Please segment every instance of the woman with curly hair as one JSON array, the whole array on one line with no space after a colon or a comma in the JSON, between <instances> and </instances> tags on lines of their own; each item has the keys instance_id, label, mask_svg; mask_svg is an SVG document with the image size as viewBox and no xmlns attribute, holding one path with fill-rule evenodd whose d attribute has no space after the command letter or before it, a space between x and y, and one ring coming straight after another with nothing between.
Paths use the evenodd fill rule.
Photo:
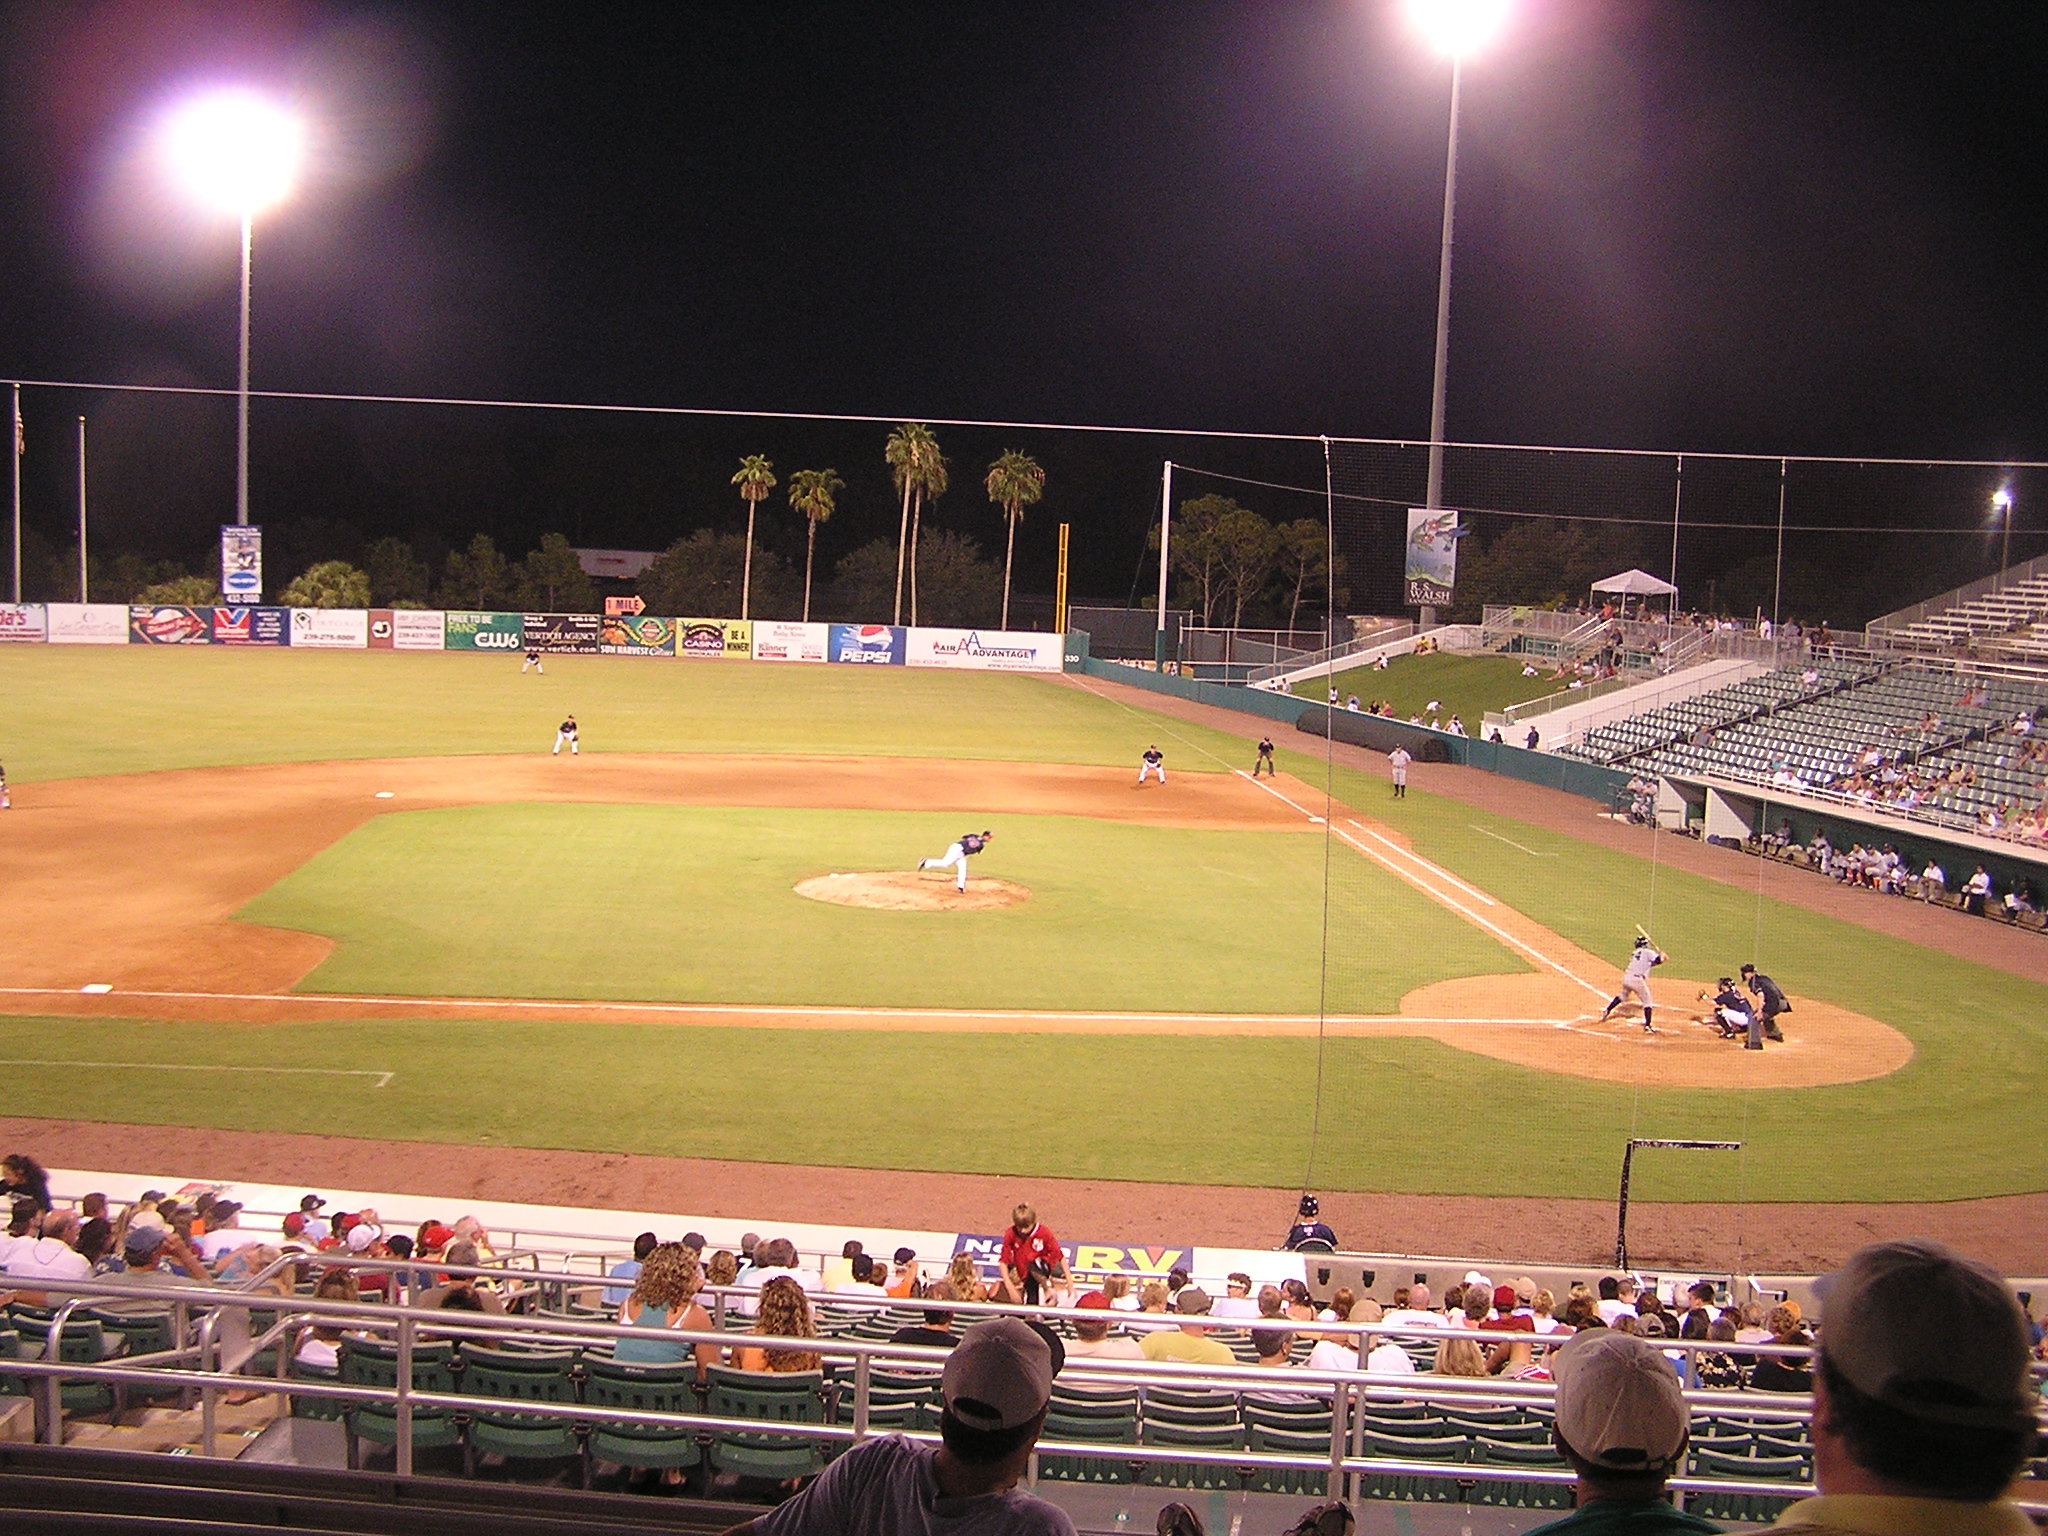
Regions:
<instances>
[{"instance_id":1,"label":"woman with curly hair","mask_svg":"<svg viewBox=\"0 0 2048 1536\"><path fill-rule=\"evenodd\" d=\"M979 1303L990 1301L991 1289L981 1281L978 1268L972 1255L963 1251L955 1255L949 1267L946 1278L954 1288L956 1300Z\"/></svg>"},{"instance_id":2,"label":"woman with curly hair","mask_svg":"<svg viewBox=\"0 0 2048 1536\"><path fill-rule=\"evenodd\" d=\"M0 1159L0 1189L4 1189L4 1199L0 1199L0 1207L6 1207L19 1200L32 1200L40 1213L53 1209L47 1173L32 1156L16 1153Z\"/></svg>"},{"instance_id":3,"label":"woman with curly hair","mask_svg":"<svg viewBox=\"0 0 2048 1536\"><path fill-rule=\"evenodd\" d=\"M716 1287L730 1287L736 1282L739 1269L738 1259L731 1251L720 1249L713 1254L707 1263L705 1272L706 1284Z\"/></svg>"},{"instance_id":4,"label":"woman with curly hair","mask_svg":"<svg viewBox=\"0 0 2048 1536\"><path fill-rule=\"evenodd\" d=\"M705 1380L708 1367L718 1362L718 1346L707 1343L692 1346L686 1341L661 1337L670 1330L713 1331L710 1317L692 1299L702 1284L695 1254L679 1242L660 1243L647 1255L629 1298L620 1305L619 1323L648 1332L646 1337L626 1336L615 1341L614 1358L622 1362L645 1364L679 1364L695 1356L698 1381Z\"/></svg>"},{"instance_id":5,"label":"woman with curly hair","mask_svg":"<svg viewBox=\"0 0 2048 1536\"><path fill-rule=\"evenodd\" d=\"M775 1276L762 1287L755 1325L750 1331L752 1336L813 1339L817 1337L808 1298L795 1280L785 1276ZM733 1349L733 1365L738 1370L777 1373L797 1373L821 1370L823 1357L814 1351L744 1344Z\"/></svg>"}]
</instances>

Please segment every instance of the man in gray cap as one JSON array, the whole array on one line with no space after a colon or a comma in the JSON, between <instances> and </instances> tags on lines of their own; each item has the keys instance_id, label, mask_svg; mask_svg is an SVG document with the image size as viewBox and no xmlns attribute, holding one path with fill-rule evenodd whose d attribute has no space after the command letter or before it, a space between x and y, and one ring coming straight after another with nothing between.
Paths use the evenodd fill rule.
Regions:
<instances>
[{"instance_id":1,"label":"man in gray cap","mask_svg":"<svg viewBox=\"0 0 2048 1536\"><path fill-rule=\"evenodd\" d=\"M941 1445L936 1448L896 1435L866 1441L842 1455L804 1491L776 1509L725 1533L731 1536L904 1536L941 1530L956 1536L1074 1536L1074 1526L1062 1510L1016 1489L1042 1427L1057 1366L1048 1335L1013 1317L997 1317L967 1330L945 1365L942 1380Z\"/></svg>"},{"instance_id":2,"label":"man in gray cap","mask_svg":"<svg viewBox=\"0 0 2048 1536\"><path fill-rule=\"evenodd\" d=\"M2024 1464L2038 1432L2038 1403L2028 1381L2028 1338L2020 1307L1997 1273L1930 1240L1873 1244L1815 1286L1822 1308L1822 1330L1813 1377L1815 1478L1821 1494L1788 1508L1774 1529L1869 1536L1927 1532L1945 1536L2032 1536L2034 1526L2018 1506L2001 1497Z\"/></svg>"},{"instance_id":3,"label":"man in gray cap","mask_svg":"<svg viewBox=\"0 0 2048 1536\"><path fill-rule=\"evenodd\" d=\"M1575 1514L1530 1533L1578 1536L1660 1536L1664 1533L1715 1533L1720 1527L1674 1509L1665 1496L1665 1481L1682 1468L1691 1417L1677 1375L1659 1350L1632 1335L1607 1329L1588 1329L1576 1334L1553 1353L1551 1370L1557 1394L1553 1435L1559 1450L1577 1475Z\"/></svg>"}]
</instances>

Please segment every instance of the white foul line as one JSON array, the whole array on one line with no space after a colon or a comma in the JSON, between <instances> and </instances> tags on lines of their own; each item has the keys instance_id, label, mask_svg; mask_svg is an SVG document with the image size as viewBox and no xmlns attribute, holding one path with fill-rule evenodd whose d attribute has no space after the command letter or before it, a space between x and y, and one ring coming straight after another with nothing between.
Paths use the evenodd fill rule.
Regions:
<instances>
[{"instance_id":1,"label":"white foul line","mask_svg":"<svg viewBox=\"0 0 2048 1536\"><path fill-rule=\"evenodd\" d=\"M183 1063L119 1062L43 1059L0 1059L0 1066L61 1067L78 1067L105 1070L131 1069L157 1071L227 1072L362 1076L376 1078L375 1088L385 1088L396 1072L361 1069L328 1069L304 1067L248 1065L219 1065Z\"/></svg>"},{"instance_id":2,"label":"white foul line","mask_svg":"<svg viewBox=\"0 0 2048 1536\"><path fill-rule=\"evenodd\" d=\"M1467 824L1470 829L1507 844L1534 857L1556 857L1556 853L1534 850L1477 824Z\"/></svg>"}]
</instances>

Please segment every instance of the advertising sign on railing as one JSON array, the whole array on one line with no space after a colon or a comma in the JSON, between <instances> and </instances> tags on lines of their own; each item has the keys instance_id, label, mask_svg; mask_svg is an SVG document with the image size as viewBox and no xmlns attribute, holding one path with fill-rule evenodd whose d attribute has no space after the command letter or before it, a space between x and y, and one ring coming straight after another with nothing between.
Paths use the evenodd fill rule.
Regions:
<instances>
[{"instance_id":1,"label":"advertising sign on railing","mask_svg":"<svg viewBox=\"0 0 2048 1536\"><path fill-rule=\"evenodd\" d=\"M905 665L907 631L899 626L877 625L833 624L829 627L828 660L833 663L881 665Z\"/></svg>"},{"instance_id":2,"label":"advertising sign on railing","mask_svg":"<svg viewBox=\"0 0 2048 1536\"><path fill-rule=\"evenodd\" d=\"M914 628L907 631L904 662L911 667L1042 672L1059 672L1062 664L1061 636L1043 633Z\"/></svg>"},{"instance_id":3,"label":"advertising sign on railing","mask_svg":"<svg viewBox=\"0 0 2048 1536\"><path fill-rule=\"evenodd\" d=\"M678 654L684 658L707 659L751 659L753 627L752 621L686 618L677 620L678 636Z\"/></svg>"},{"instance_id":4,"label":"advertising sign on railing","mask_svg":"<svg viewBox=\"0 0 2048 1536\"><path fill-rule=\"evenodd\" d=\"M307 648L362 649L368 645L368 610L342 609L292 608L290 645Z\"/></svg>"},{"instance_id":5,"label":"advertising sign on railing","mask_svg":"<svg viewBox=\"0 0 2048 1536\"><path fill-rule=\"evenodd\" d=\"M466 650L512 652L522 649L523 627L521 614L465 611L450 611L445 614L445 648L449 650Z\"/></svg>"},{"instance_id":6,"label":"advertising sign on railing","mask_svg":"<svg viewBox=\"0 0 2048 1536\"><path fill-rule=\"evenodd\" d=\"M48 620L46 607L40 604L0 604L0 643L42 643L48 638Z\"/></svg>"},{"instance_id":7,"label":"advertising sign on railing","mask_svg":"<svg viewBox=\"0 0 2048 1536\"><path fill-rule=\"evenodd\" d=\"M601 649L605 655L673 657L676 653L677 623L674 619L642 615L606 615L601 626Z\"/></svg>"},{"instance_id":8,"label":"advertising sign on railing","mask_svg":"<svg viewBox=\"0 0 2048 1536\"><path fill-rule=\"evenodd\" d=\"M215 644L233 645L282 646L290 643L290 610L279 607L215 607L212 611L212 639Z\"/></svg>"},{"instance_id":9,"label":"advertising sign on railing","mask_svg":"<svg viewBox=\"0 0 2048 1536\"><path fill-rule=\"evenodd\" d=\"M130 638L132 642L159 645L210 644L212 639L212 610L170 605L138 606L129 609Z\"/></svg>"},{"instance_id":10,"label":"advertising sign on railing","mask_svg":"<svg viewBox=\"0 0 2048 1536\"><path fill-rule=\"evenodd\" d=\"M130 641L130 610L128 605L53 603L47 605L48 640L54 644L124 645Z\"/></svg>"},{"instance_id":11,"label":"advertising sign on railing","mask_svg":"<svg viewBox=\"0 0 2048 1536\"><path fill-rule=\"evenodd\" d=\"M820 663L826 662L829 639L829 626L823 623L805 623L782 621L755 621L754 626L753 658L757 660Z\"/></svg>"},{"instance_id":12,"label":"advertising sign on railing","mask_svg":"<svg viewBox=\"0 0 2048 1536\"><path fill-rule=\"evenodd\" d=\"M595 614L548 614L528 613L523 615L524 648L552 654L597 654L600 649L600 619Z\"/></svg>"},{"instance_id":13,"label":"advertising sign on railing","mask_svg":"<svg viewBox=\"0 0 2048 1536\"><path fill-rule=\"evenodd\" d=\"M373 609L369 613L368 646L373 649L441 651L444 647L443 615L439 610Z\"/></svg>"}]
</instances>

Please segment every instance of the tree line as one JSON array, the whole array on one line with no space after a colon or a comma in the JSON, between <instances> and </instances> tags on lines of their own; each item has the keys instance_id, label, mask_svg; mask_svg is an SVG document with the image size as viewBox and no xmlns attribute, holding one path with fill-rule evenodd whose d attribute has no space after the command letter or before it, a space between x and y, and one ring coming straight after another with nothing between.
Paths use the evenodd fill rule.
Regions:
<instances>
[{"instance_id":1,"label":"tree line","mask_svg":"<svg viewBox=\"0 0 2048 1536\"><path fill-rule=\"evenodd\" d=\"M1346 601L1343 557L1332 557L1325 521L1306 517L1277 525L1226 496L1212 494L1182 502L1176 509L1169 539L1169 603L1196 613L1202 626L1299 628L1302 614L1326 612ZM1157 551L1161 539L1155 527L1148 546Z\"/></svg>"}]
</instances>

